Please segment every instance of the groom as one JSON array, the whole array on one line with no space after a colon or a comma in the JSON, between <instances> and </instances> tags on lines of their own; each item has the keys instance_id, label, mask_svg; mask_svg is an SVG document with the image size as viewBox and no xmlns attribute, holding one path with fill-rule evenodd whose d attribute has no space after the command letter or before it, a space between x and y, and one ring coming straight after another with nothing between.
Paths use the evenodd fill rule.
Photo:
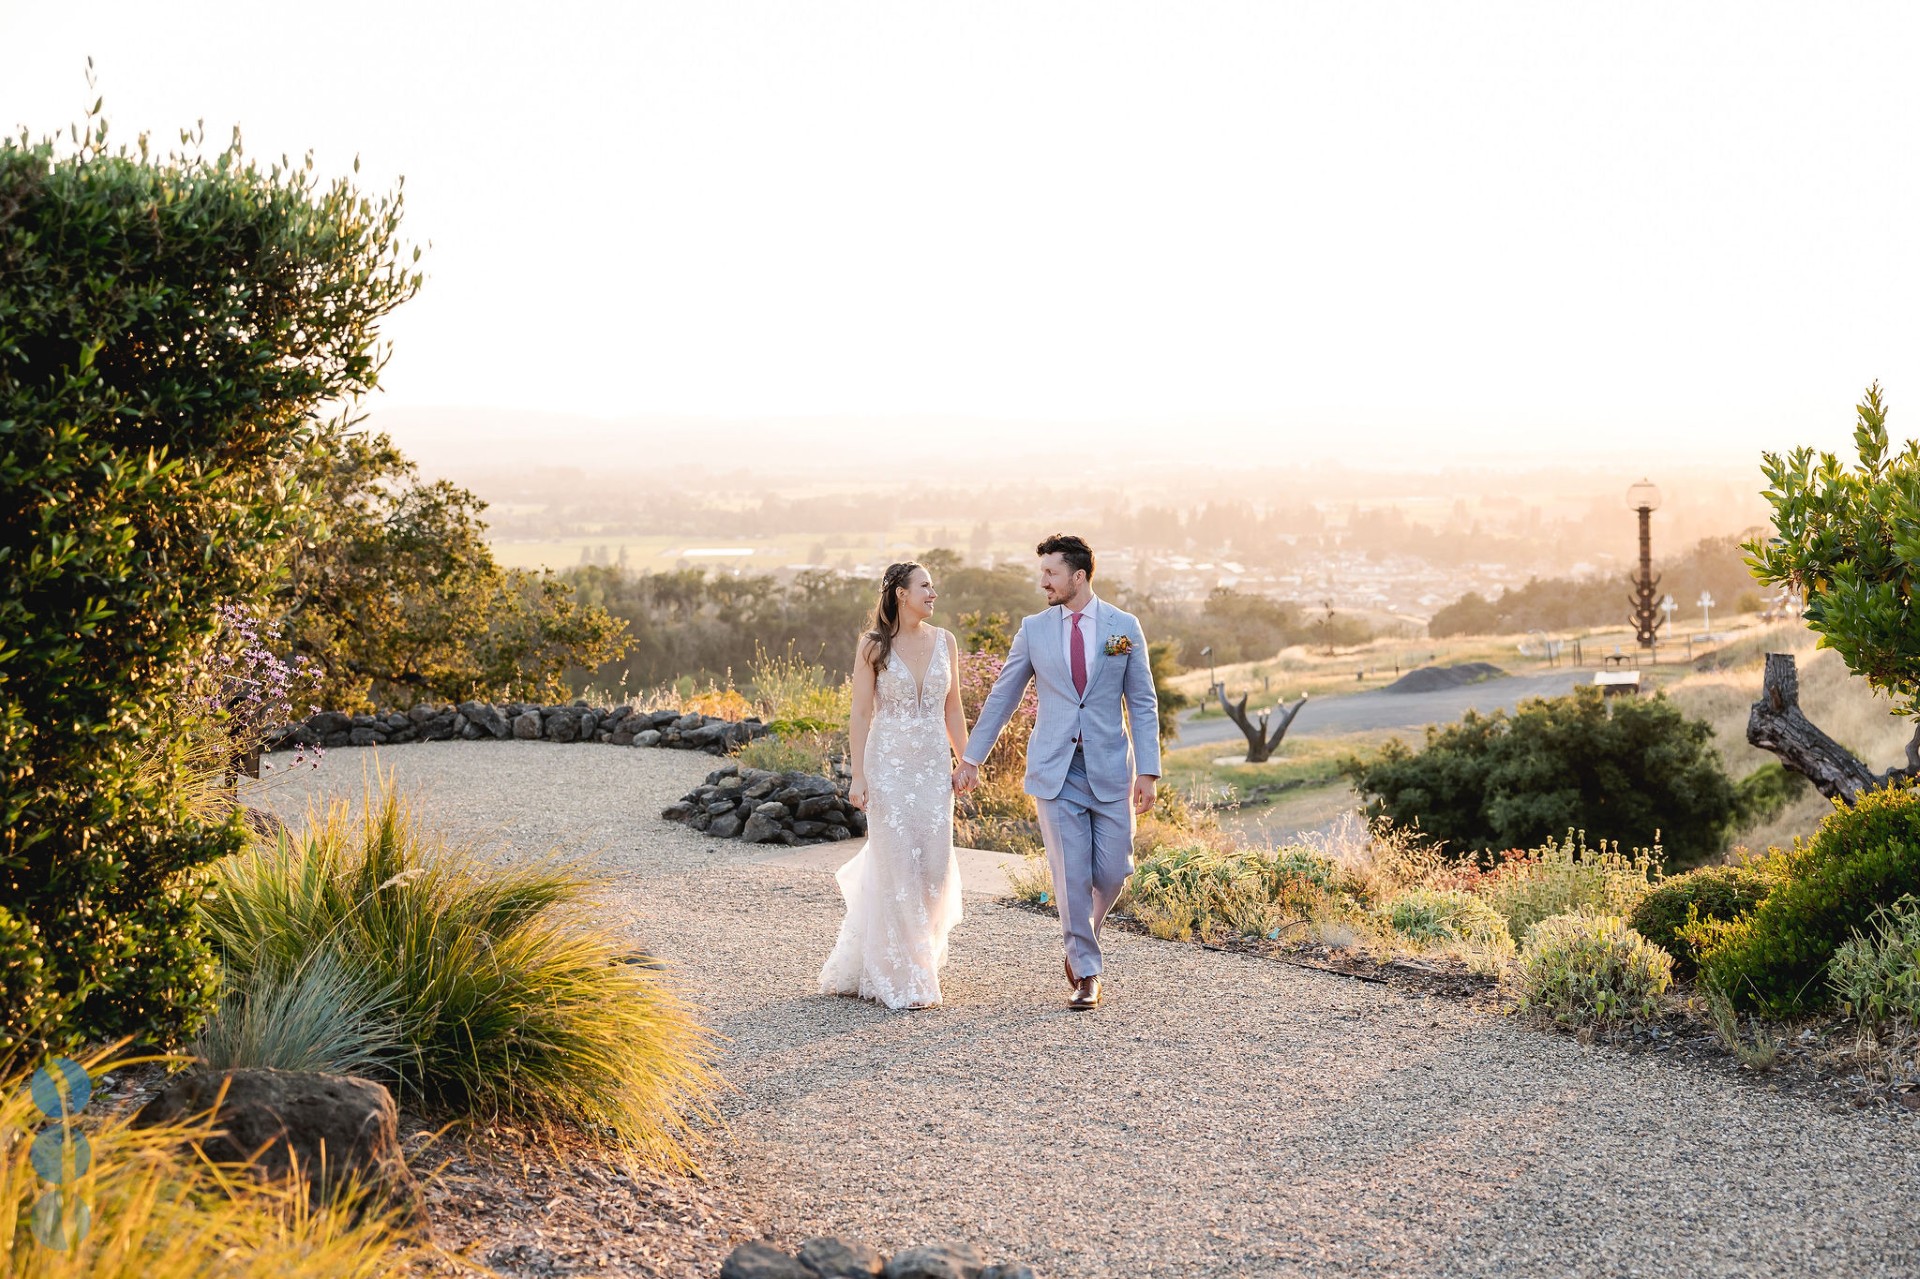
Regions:
<instances>
[{"instance_id":1,"label":"groom","mask_svg":"<svg viewBox=\"0 0 1920 1279\"><path fill-rule=\"evenodd\" d=\"M1093 593L1094 553L1081 537L1057 533L1039 544L1040 586L1052 608L1024 619L1002 671L982 707L955 776L955 788L964 793L978 785L978 772L1032 680L1037 687L1038 717L1027 750L1025 790L1036 802L1065 940L1066 976L1073 989L1069 1009L1088 1012L1099 1004L1102 960L1099 938L1105 917L1132 870L1133 817L1152 809L1159 772L1158 711L1144 636L1137 618L1098 600Z\"/></svg>"}]
</instances>

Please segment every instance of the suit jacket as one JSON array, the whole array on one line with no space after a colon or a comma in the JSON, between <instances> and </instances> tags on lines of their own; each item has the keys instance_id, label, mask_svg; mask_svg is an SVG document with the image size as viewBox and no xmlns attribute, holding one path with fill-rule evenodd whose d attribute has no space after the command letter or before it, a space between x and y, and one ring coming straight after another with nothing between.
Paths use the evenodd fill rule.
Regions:
<instances>
[{"instance_id":1,"label":"suit jacket","mask_svg":"<svg viewBox=\"0 0 1920 1279\"><path fill-rule=\"evenodd\" d=\"M1127 797L1137 772L1160 775L1158 705L1144 635L1136 617L1099 600L1093 613L1094 653L1084 697L1075 691L1063 641L1067 610L1057 605L1023 619L1004 667L983 705L962 758L983 763L1032 681L1038 701L1036 726L1028 745L1024 791L1038 799L1056 799L1063 789L1077 743L1082 743L1089 786L1096 798L1107 803ZM1132 645L1129 652L1108 653L1111 640L1124 637Z\"/></svg>"}]
</instances>

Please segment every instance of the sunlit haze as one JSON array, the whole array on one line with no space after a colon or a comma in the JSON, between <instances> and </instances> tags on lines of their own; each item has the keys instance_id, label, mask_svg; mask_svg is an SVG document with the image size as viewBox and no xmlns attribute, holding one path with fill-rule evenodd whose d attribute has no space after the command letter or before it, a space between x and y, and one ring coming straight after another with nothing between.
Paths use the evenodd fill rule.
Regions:
<instances>
[{"instance_id":1,"label":"sunlit haze","mask_svg":"<svg viewBox=\"0 0 1920 1279\"><path fill-rule=\"evenodd\" d=\"M0 120L40 135L67 126L92 102L83 71L91 55L115 133L166 138L202 118L213 140L237 123L256 154L316 152L319 167L382 186L405 174L409 235L429 244L427 288L388 325L396 351L374 417L401 438L545 452L578 431L608 464L638 466L688 444L804 436L844 467L980 449L1279 464L1300 457L1394 464L1633 454L1632 471L1674 455L1739 464L1764 446L1844 443L1856 392L1879 377L1896 407L1920 404L1914 79L1920 15L1909 5L582 4L49 5L0 0Z\"/></svg>"}]
</instances>

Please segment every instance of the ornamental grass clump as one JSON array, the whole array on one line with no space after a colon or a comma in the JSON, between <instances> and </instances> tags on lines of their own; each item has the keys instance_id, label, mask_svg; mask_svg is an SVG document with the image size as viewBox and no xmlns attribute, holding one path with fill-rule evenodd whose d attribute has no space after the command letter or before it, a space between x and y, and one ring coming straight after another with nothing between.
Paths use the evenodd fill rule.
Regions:
<instances>
[{"instance_id":1,"label":"ornamental grass clump","mask_svg":"<svg viewBox=\"0 0 1920 1279\"><path fill-rule=\"evenodd\" d=\"M71 1119L49 1118L36 1105L27 1079L17 1074L0 1079L0 1273L12 1279L377 1279L413 1272L437 1252L405 1235L394 1219L365 1204L313 1207L301 1182L261 1183L240 1167L207 1162L192 1147L213 1137L217 1125L207 1118L135 1129L131 1113L97 1117L98 1099ZM58 1169L67 1180L56 1189L34 1162L34 1132L85 1132L86 1144L70 1139ZM109 1061L97 1054L79 1062L93 1078L135 1062Z\"/></svg>"},{"instance_id":2,"label":"ornamental grass clump","mask_svg":"<svg viewBox=\"0 0 1920 1279\"><path fill-rule=\"evenodd\" d=\"M1849 1014L1877 1027L1898 1020L1920 1023L1920 899L1910 894L1875 913L1868 932L1858 932L1837 947L1828 965L1828 981L1832 992Z\"/></svg>"},{"instance_id":3,"label":"ornamental grass clump","mask_svg":"<svg viewBox=\"0 0 1920 1279\"><path fill-rule=\"evenodd\" d=\"M557 860L501 867L432 840L384 778L355 821L343 804L310 817L305 835L255 847L217 866L205 912L231 984L254 999L300 975L317 955L331 955L351 977L356 1009L372 1021L390 1025L399 1045L383 1058L399 1095L421 1103L477 1115L513 1114L605 1132L636 1153L663 1164L685 1164L694 1124L710 1115L707 1098L717 1085L714 1039L657 971L631 961L632 947L590 917L595 882L574 864Z\"/></svg>"},{"instance_id":4,"label":"ornamental grass clump","mask_svg":"<svg viewBox=\"0 0 1920 1279\"><path fill-rule=\"evenodd\" d=\"M391 1079L401 1046L393 990L372 990L332 949L320 949L286 972L267 970L229 984L218 1010L193 1040L190 1049L206 1068L217 1071L260 1067Z\"/></svg>"},{"instance_id":5,"label":"ornamental grass clump","mask_svg":"<svg viewBox=\"0 0 1920 1279\"><path fill-rule=\"evenodd\" d=\"M1514 947L1505 919L1474 894L1458 890L1412 888L1393 900L1383 913L1386 924L1395 934L1420 946L1433 946L1460 942L1510 954Z\"/></svg>"},{"instance_id":6,"label":"ornamental grass clump","mask_svg":"<svg viewBox=\"0 0 1920 1279\"><path fill-rule=\"evenodd\" d=\"M1546 1014L1566 1025L1604 1025L1651 1020L1657 1013L1660 999L1672 983L1672 957L1636 933L1616 914L1563 914L1542 920L1529 931L1515 968L1521 1008Z\"/></svg>"},{"instance_id":7,"label":"ornamental grass clump","mask_svg":"<svg viewBox=\"0 0 1920 1279\"><path fill-rule=\"evenodd\" d=\"M1581 911L1609 915L1629 914L1660 877L1663 859L1660 845L1626 854L1604 840L1591 849L1585 842L1585 833L1569 830L1564 840L1549 842L1523 853L1510 854L1480 882L1479 891L1484 900L1506 919L1510 935L1522 942L1530 929L1546 918Z\"/></svg>"}]
</instances>

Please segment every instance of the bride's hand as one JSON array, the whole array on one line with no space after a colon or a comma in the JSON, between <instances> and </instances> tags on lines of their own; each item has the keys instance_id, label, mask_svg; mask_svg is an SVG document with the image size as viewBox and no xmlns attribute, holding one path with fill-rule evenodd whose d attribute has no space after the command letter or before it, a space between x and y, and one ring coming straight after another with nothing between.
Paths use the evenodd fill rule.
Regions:
<instances>
[{"instance_id":1,"label":"bride's hand","mask_svg":"<svg viewBox=\"0 0 1920 1279\"><path fill-rule=\"evenodd\" d=\"M864 779L856 777L851 781L848 796L848 803L855 808L865 812L867 806L867 789Z\"/></svg>"}]
</instances>

